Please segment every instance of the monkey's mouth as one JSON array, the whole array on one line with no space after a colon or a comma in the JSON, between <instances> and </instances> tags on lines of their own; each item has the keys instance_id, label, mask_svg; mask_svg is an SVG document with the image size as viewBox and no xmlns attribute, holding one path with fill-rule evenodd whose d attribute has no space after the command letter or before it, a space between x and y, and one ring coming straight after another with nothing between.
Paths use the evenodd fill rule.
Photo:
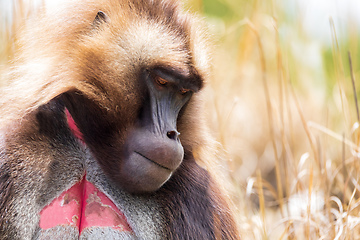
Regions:
<instances>
[{"instance_id":1,"label":"monkey's mouth","mask_svg":"<svg viewBox=\"0 0 360 240\"><path fill-rule=\"evenodd\" d=\"M139 155L145 159L161 168L162 168L169 171L169 172L173 172L172 171L171 169L160 164L155 161L153 161L153 160L149 158L137 151L135 151L133 152Z\"/></svg>"}]
</instances>

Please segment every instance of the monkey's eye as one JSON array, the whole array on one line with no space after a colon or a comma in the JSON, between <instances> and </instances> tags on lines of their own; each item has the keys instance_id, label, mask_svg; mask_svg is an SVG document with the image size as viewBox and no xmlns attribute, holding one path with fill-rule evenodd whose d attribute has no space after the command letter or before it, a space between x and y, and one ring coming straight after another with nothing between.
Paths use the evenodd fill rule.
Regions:
<instances>
[{"instance_id":1,"label":"monkey's eye","mask_svg":"<svg viewBox=\"0 0 360 240\"><path fill-rule=\"evenodd\" d=\"M158 76L155 78L155 80L158 85L165 86L167 85L168 81Z\"/></svg>"},{"instance_id":2,"label":"monkey's eye","mask_svg":"<svg viewBox=\"0 0 360 240\"><path fill-rule=\"evenodd\" d=\"M189 90L191 89L187 89L181 88L180 91L181 94L183 95L191 91Z\"/></svg>"}]
</instances>

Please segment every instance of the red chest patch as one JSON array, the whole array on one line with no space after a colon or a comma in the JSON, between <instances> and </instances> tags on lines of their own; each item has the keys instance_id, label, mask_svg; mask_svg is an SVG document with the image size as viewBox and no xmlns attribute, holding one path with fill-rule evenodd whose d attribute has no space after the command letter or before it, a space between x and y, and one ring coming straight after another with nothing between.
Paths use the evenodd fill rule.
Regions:
<instances>
[{"instance_id":1,"label":"red chest patch","mask_svg":"<svg viewBox=\"0 0 360 240\"><path fill-rule=\"evenodd\" d=\"M84 229L92 227L110 227L115 230L123 232L133 232L126 220L124 215L107 196L98 189L90 182L86 180L86 176L84 176L82 180L74 185L69 189L63 192L60 196L55 199L40 212L40 228L46 230L58 226L71 226L77 228L79 231L79 236ZM65 109L66 118L70 129L74 136L83 142L83 135L80 131L71 115L67 109Z\"/></svg>"},{"instance_id":2,"label":"red chest patch","mask_svg":"<svg viewBox=\"0 0 360 240\"><path fill-rule=\"evenodd\" d=\"M107 196L98 189L84 177L79 183L77 183L68 190L62 193L59 197L54 200L40 212L40 228L47 229L61 225L68 225L73 226L79 229L79 236L83 230L90 227L110 227L119 231L123 231L132 232L132 231L124 215Z\"/></svg>"}]
</instances>

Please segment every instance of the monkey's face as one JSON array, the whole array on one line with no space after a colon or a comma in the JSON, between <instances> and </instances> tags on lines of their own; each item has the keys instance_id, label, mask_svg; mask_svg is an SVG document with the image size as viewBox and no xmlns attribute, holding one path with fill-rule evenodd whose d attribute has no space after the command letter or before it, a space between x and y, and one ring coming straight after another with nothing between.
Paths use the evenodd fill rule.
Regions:
<instances>
[{"instance_id":1,"label":"monkey's face","mask_svg":"<svg viewBox=\"0 0 360 240\"><path fill-rule=\"evenodd\" d=\"M142 106L139 110L139 113L137 121L125 140L123 157L119 163L119 173L118 177L124 188L133 192L145 192L154 191L161 187L171 176L181 163L184 156L184 151L179 138L180 134L177 129L177 121L180 112L189 100L194 92L198 91L198 87L191 84L180 76L164 69L159 68L144 72L143 78L146 88L147 95L144 99Z\"/></svg>"},{"instance_id":2,"label":"monkey's face","mask_svg":"<svg viewBox=\"0 0 360 240\"><path fill-rule=\"evenodd\" d=\"M68 108L83 136L83 141L87 144L105 172L120 186L129 192L140 193L156 191L170 178L183 161L184 155L184 150L181 144L177 124L179 117L194 93L200 89L200 82L190 75L185 76L171 69L158 67L150 69L144 69L139 77L137 92L138 100L133 102L121 103L116 106L129 105L125 107L117 107L123 110L105 109L96 101L88 99L84 94L77 92L68 93L64 94L65 105ZM125 112L131 107L131 113ZM115 97L112 101L118 101Z\"/></svg>"},{"instance_id":3,"label":"monkey's face","mask_svg":"<svg viewBox=\"0 0 360 240\"><path fill-rule=\"evenodd\" d=\"M82 59L76 67L82 79L76 91L64 94L65 104L83 135L85 142L101 166L105 173L124 189L130 192L152 192L160 188L172 175L184 160L184 150L180 141L181 136L177 126L180 116L185 115L186 107L193 94L199 91L203 83L194 64L186 29L176 22L164 27L164 22L149 21L141 18L132 23L118 24L110 20L111 14L106 22L100 21L93 33L86 37L74 50L77 59ZM96 18L105 19L104 13Z\"/></svg>"}]
</instances>

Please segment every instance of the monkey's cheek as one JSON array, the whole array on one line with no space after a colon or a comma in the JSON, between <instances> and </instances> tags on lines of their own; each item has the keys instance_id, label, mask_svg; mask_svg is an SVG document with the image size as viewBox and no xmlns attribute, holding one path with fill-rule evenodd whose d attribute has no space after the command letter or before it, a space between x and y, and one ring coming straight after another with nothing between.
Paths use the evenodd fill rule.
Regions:
<instances>
[{"instance_id":1,"label":"monkey's cheek","mask_svg":"<svg viewBox=\"0 0 360 240\"><path fill-rule=\"evenodd\" d=\"M122 165L120 171L121 179L123 179L121 184L124 189L132 193L144 193L153 192L159 189L172 175L173 171L165 168L134 152L126 159L122 160Z\"/></svg>"}]
</instances>

